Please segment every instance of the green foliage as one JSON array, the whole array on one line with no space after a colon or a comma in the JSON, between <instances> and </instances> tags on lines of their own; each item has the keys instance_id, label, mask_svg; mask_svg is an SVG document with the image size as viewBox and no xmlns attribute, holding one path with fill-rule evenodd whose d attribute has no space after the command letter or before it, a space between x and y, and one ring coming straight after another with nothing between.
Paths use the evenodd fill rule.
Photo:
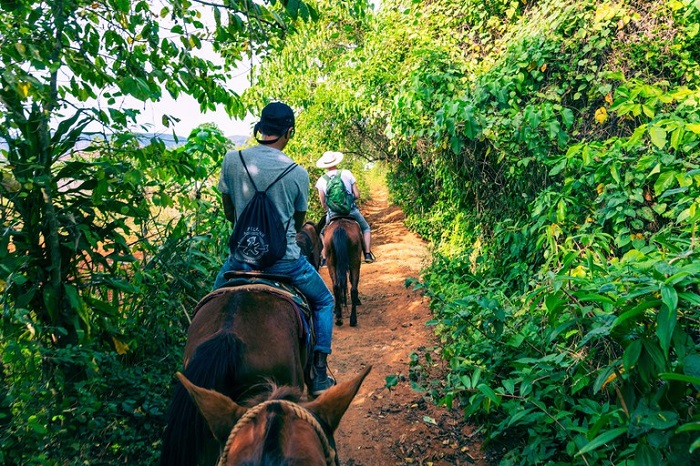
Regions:
<instances>
[{"instance_id":1,"label":"green foliage","mask_svg":"<svg viewBox=\"0 0 700 466\"><path fill-rule=\"evenodd\" d=\"M148 163L136 173L138 163L124 164L125 157L139 152L118 152L121 163L110 157L111 145L83 161L72 160L65 163L88 163L106 171L122 164L130 169L107 191L116 194L131 187L127 183L140 185L145 212L130 221L121 221L115 229L130 252L132 266L93 274L92 295L83 290L77 299L85 300L84 318L92 332L76 345L51 345L40 338L43 329L36 321L35 312L17 307L7 307L4 316L2 355L2 387L0 407L0 438L5 454L2 464L23 464L30 462L62 464L55 459L72 457L99 463L137 462L156 463L173 372L179 368L191 310L212 285L214 276L225 254L229 227L219 209L219 197L215 187L220 162L230 143L217 128L206 125L194 130L185 144L168 152L154 144L146 147ZM100 271L99 264L85 263L84 269ZM93 190L80 205L96 200ZM122 205L135 205L133 200L124 199Z\"/></svg>"},{"instance_id":2,"label":"green foliage","mask_svg":"<svg viewBox=\"0 0 700 466\"><path fill-rule=\"evenodd\" d=\"M139 111L123 102L159 100L165 91L175 98L184 93L196 98L203 112L221 104L231 116L243 117L247 110L238 96L226 88L232 65L247 53L263 54L275 48L288 33L290 20L316 18L316 10L303 1L240 2L204 9L198 1L178 0L159 3L119 0L34 1L0 1L0 53L4 67L0 73L0 216L3 228L0 238L0 286L3 308L0 336L0 464L154 463L173 372L177 369L191 308L210 286L224 253L228 227L220 211L215 176L228 143L217 128L199 127L183 146L169 152L157 137L145 144L130 131L139 127ZM211 40L224 57L223 65L200 58L202 42ZM171 117L163 114L163 122L167 127Z\"/></svg>"},{"instance_id":3,"label":"green foliage","mask_svg":"<svg viewBox=\"0 0 700 466\"><path fill-rule=\"evenodd\" d=\"M302 153L315 151L317 141L387 162L391 197L408 213L408 223L433 244L434 259L419 284L432 299L443 356L451 368L444 385L423 384L424 355L413 357L414 381L444 404L460 407L485 429L489 443L503 447L502 464L687 464L698 461L697 364L700 339L697 288L698 117L699 57L698 4L692 1L615 2L597 1L486 2L443 0L421 2L385 1L375 15L349 19L341 9L321 10L321 27L304 29L277 55L266 61L251 96L288 96L301 110ZM304 62L300 73L287 71Z\"/></svg>"}]
</instances>

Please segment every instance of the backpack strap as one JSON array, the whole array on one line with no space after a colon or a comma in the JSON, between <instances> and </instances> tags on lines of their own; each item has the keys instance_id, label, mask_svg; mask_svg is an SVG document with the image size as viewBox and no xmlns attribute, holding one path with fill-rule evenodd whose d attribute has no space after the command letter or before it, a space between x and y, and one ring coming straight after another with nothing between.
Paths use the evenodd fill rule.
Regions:
<instances>
[{"instance_id":1,"label":"backpack strap","mask_svg":"<svg viewBox=\"0 0 700 466\"><path fill-rule=\"evenodd\" d=\"M295 163L290 164L292 165L287 166L285 170L262 192L265 193L275 184L281 179L294 169L298 165ZM260 192L257 187L252 177L242 156L242 152L243 151L239 150L239 157L248 176L256 192Z\"/></svg>"},{"instance_id":2,"label":"backpack strap","mask_svg":"<svg viewBox=\"0 0 700 466\"><path fill-rule=\"evenodd\" d=\"M322 176L326 181L326 189L328 186L328 182L329 184L330 180L336 177L339 177L342 183L342 170L338 169L336 174L332 177L331 177L326 173L325 172ZM343 186L345 187L345 185L343 181ZM348 189L345 188L346 193Z\"/></svg>"},{"instance_id":3,"label":"backpack strap","mask_svg":"<svg viewBox=\"0 0 700 466\"><path fill-rule=\"evenodd\" d=\"M289 173L298 165L294 163L290 165L268 186L264 192L266 193L272 186Z\"/></svg>"},{"instance_id":4,"label":"backpack strap","mask_svg":"<svg viewBox=\"0 0 700 466\"><path fill-rule=\"evenodd\" d=\"M259 191L249 171L242 155L242 151L239 149L239 157L248 176L256 192L265 195L269 189L281 179L294 169L297 165L297 163L293 163L285 168L285 169L264 191ZM291 222L294 218L294 215L292 215L287 223L285 227L285 231L287 231Z\"/></svg>"}]
</instances>

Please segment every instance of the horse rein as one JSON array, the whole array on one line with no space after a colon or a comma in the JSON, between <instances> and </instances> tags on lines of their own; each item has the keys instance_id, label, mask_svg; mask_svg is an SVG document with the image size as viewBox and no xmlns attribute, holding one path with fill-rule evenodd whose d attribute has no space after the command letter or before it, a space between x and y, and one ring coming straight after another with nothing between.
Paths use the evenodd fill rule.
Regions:
<instances>
[{"instance_id":1,"label":"horse rein","mask_svg":"<svg viewBox=\"0 0 700 466\"><path fill-rule=\"evenodd\" d=\"M269 406L275 404L279 405L283 411L294 415L299 419L304 421L311 425L317 434L322 444L325 456L327 466L334 466L338 464L337 455L320 423L312 413L298 404L287 400L268 400L255 406L247 411L235 424L230 433L218 462L218 466L226 466L228 459L228 453L238 432L252 421L258 414Z\"/></svg>"}]
</instances>

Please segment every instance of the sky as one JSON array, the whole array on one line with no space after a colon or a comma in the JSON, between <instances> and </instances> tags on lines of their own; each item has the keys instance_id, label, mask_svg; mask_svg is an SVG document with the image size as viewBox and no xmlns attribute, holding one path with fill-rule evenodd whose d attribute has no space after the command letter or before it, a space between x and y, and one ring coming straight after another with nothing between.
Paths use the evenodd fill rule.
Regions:
<instances>
[{"instance_id":1,"label":"sky","mask_svg":"<svg viewBox=\"0 0 700 466\"><path fill-rule=\"evenodd\" d=\"M258 119L250 115L243 120L234 120L229 117L222 106L218 106L215 112L202 113L195 99L187 95L180 95L176 101L164 90L160 102L141 103L135 100L127 102L129 107L139 109L141 113L138 123L150 125L149 132L172 134L173 130L179 136L188 136L192 129L204 123L215 123L226 136L250 136L252 132L252 126ZM240 94L249 86L248 78L253 59L252 61L243 61L232 74L232 78L228 83L231 89ZM213 50L211 43L202 40L201 49L194 51L196 55L216 63L222 59ZM210 26L214 24L213 14L210 8L200 6L201 18L202 22ZM168 128L162 125L162 114L167 114L181 120ZM158 12L164 4L158 0L149 0L154 12Z\"/></svg>"},{"instance_id":2,"label":"sky","mask_svg":"<svg viewBox=\"0 0 700 466\"><path fill-rule=\"evenodd\" d=\"M217 111L202 113L195 99L187 95L181 94L175 101L167 92L163 92L163 96L160 102L136 103L130 105L142 111L138 123L150 125L150 132L171 134L173 130L177 135L186 137L194 128L204 123L215 123L226 136L249 136L252 132L252 126L258 119L250 115L243 120L235 120L228 116L222 106L217 106ZM234 91L241 93L248 85L246 73L244 72L229 83ZM162 125L162 114L167 114L180 120L169 128Z\"/></svg>"}]
</instances>

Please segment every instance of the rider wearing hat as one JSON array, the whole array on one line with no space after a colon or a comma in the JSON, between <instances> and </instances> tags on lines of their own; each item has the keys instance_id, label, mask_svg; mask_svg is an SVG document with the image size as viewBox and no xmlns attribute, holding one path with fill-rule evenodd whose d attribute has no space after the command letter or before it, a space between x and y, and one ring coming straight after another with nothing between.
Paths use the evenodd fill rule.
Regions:
<instances>
[{"instance_id":1,"label":"rider wearing hat","mask_svg":"<svg viewBox=\"0 0 700 466\"><path fill-rule=\"evenodd\" d=\"M355 202L360 198L360 193L354 175L348 170L339 170L337 167L345 156L342 152L326 151L316 163L317 167L326 169L325 175L319 178L315 185L318 191L320 200L322 206L327 212L327 222L339 215L328 207L326 200L326 193L328 180L336 176L340 176L347 191L348 195L352 195L353 203L350 212L346 215L355 219L360 226L363 235L364 247L364 263L371 263L376 259L371 251L371 236L370 227L368 223L360 212ZM326 254L325 245L322 254L322 264L325 264Z\"/></svg>"}]
</instances>

